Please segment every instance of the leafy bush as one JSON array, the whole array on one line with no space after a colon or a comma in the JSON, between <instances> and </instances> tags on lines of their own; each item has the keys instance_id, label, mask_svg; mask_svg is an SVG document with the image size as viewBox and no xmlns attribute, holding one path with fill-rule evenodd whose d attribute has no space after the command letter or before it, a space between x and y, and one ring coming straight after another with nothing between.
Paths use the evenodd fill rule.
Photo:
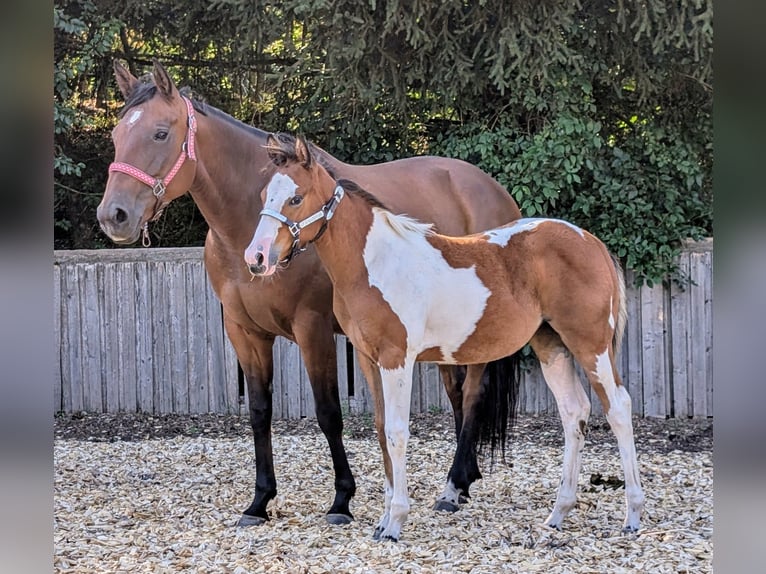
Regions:
<instances>
[{"instance_id":1,"label":"leafy bush","mask_svg":"<svg viewBox=\"0 0 766 574\"><path fill-rule=\"evenodd\" d=\"M461 158L477 165L495 177L514 197L525 217L543 216L567 219L597 235L635 274L638 282L651 284L677 271L674 261L682 241L688 238L697 239L712 234L712 196L709 165L710 149L704 142L685 141L672 137L656 118L639 120L635 117L604 126L594 106L585 100L580 110L568 108L547 118L532 132L503 118L494 127L473 121L436 134L431 153Z\"/></svg>"}]
</instances>

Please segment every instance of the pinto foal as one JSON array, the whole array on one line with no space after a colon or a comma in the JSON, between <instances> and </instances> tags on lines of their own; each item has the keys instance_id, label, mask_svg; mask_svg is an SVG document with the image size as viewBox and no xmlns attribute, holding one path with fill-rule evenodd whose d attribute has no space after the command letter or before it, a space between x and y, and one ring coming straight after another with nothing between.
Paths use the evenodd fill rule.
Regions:
<instances>
[{"instance_id":1,"label":"pinto foal","mask_svg":"<svg viewBox=\"0 0 766 574\"><path fill-rule=\"evenodd\" d=\"M282 259L312 242L334 285L334 310L342 328L357 349L380 367L384 413L376 413L384 422L387 450L383 451L385 466L385 510L373 536L397 540L409 511L406 471L406 455L413 370L416 361L450 364L482 363L512 354L529 342L540 360L544 377L556 400L565 433L563 473L555 505L544 523L557 529L576 502L576 491L590 402L576 375L575 360L580 364L603 405L609 423L617 439L625 477L627 507L623 531L638 531L644 498L640 482L632 428L630 397L616 372L615 357L626 320L624 278L619 265L596 237L572 224L554 219L525 219L478 234L458 238L439 235L430 226L386 210L375 198L348 180L336 181L313 156L305 140L281 137L266 142L276 170L262 193L264 209L244 259L254 274L267 276L276 272Z\"/></svg>"}]
</instances>

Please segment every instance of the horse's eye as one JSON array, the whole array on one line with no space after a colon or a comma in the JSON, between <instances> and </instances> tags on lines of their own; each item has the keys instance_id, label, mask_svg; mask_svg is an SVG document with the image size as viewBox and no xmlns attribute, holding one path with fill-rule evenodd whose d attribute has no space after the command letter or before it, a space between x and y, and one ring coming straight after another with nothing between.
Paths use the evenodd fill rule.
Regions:
<instances>
[{"instance_id":1,"label":"horse's eye","mask_svg":"<svg viewBox=\"0 0 766 574\"><path fill-rule=\"evenodd\" d=\"M157 141L163 141L167 139L168 133L168 132L164 130L160 130L155 133L154 138Z\"/></svg>"},{"instance_id":2,"label":"horse's eye","mask_svg":"<svg viewBox=\"0 0 766 574\"><path fill-rule=\"evenodd\" d=\"M301 195L295 195L291 197L289 201L289 205L294 206L300 205L303 199Z\"/></svg>"}]
</instances>

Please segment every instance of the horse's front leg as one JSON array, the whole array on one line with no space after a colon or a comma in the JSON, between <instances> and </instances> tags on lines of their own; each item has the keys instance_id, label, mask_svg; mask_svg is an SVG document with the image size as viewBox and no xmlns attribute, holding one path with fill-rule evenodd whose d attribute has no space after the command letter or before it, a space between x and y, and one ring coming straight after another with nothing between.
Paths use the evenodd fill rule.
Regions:
<instances>
[{"instance_id":1,"label":"horse's front leg","mask_svg":"<svg viewBox=\"0 0 766 574\"><path fill-rule=\"evenodd\" d=\"M388 522L380 533L380 538L398 541L402 527L407 518L410 507L407 484L406 465L406 453L409 437L409 421L414 358L408 356L403 367L392 369L380 369L385 410L385 437L391 461L391 470L393 490L388 511Z\"/></svg>"},{"instance_id":2,"label":"horse's front leg","mask_svg":"<svg viewBox=\"0 0 766 574\"><path fill-rule=\"evenodd\" d=\"M276 496L276 479L274 471L273 453L271 436L272 404L271 386L273 374L273 365L272 352L274 340L273 336L252 333L224 315L224 325L245 374L249 403L249 416L253 434L256 468L256 477L254 498L239 520L238 526L260 525L269 519L266 508L269 501Z\"/></svg>"},{"instance_id":3,"label":"horse's front leg","mask_svg":"<svg viewBox=\"0 0 766 574\"><path fill-rule=\"evenodd\" d=\"M342 413L339 395L336 349L330 318L325 321L317 320L313 321L307 320L296 321L294 331L308 374L314 396L317 421L328 442L335 472L335 498L326 516L328 523L339 525L350 523L353 519L349 506L350 502L356 491L355 481L350 468L342 437L343 429Z\"/></svg>"},{"instance_id":4,"label":"horse's front leg","mask_svg":"<svg viewBox=\"0 0 766 574\"><path fill-rule=\"evenodd\" d=\"M390 518L390 507L393 491L391 459L388 450L385 427L385 407L380 370L376 363L355 348L356 360L365 377L373 400L376 432L381 450L384 467L384 511L373 533L373 538L378 539L387 526Z\"/></svg>"}]
</instances>

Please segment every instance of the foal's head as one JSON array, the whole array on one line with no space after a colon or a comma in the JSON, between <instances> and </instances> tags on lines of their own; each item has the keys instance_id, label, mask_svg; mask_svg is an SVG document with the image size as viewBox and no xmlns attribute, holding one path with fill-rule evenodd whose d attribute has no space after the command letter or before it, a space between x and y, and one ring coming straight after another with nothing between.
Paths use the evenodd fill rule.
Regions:
<instances>
[{"instance_id":1,"label":"foal's head","mask_svg":"<svg viewBox=\"0 0 766 574\"><path fill-rule=\"evenodd\" d=\"M245 260L252 274L266 276L274 273L280 263L285 264L295 255L320 236L325 228L344 192L327 170L317 160L312 153L311 146L303 138L282 134L268 136L266 147L274 167L274 173L260 194L264 207L252 240L245 252Z\"/></svg>"},{"instance_id":2,"label":"foal's head","mask_svg":"<svg viewBox=\"0 0 766 574\"><path fill-rule=\"evenodd\" d=\"M195 172L194 137L193 112L190 101L182 97L168 73L159 63L155 62L151 79L143 81L136 78L120 62L115 62L114 67L117 83L126 101L118 123L112 131L115 154L102 200L97 210L97 217L103 231L116 243L127 244L135 242L139 237L143 226L171 201L185 193L193 183Z\"/></svg>"}]
</instances>

